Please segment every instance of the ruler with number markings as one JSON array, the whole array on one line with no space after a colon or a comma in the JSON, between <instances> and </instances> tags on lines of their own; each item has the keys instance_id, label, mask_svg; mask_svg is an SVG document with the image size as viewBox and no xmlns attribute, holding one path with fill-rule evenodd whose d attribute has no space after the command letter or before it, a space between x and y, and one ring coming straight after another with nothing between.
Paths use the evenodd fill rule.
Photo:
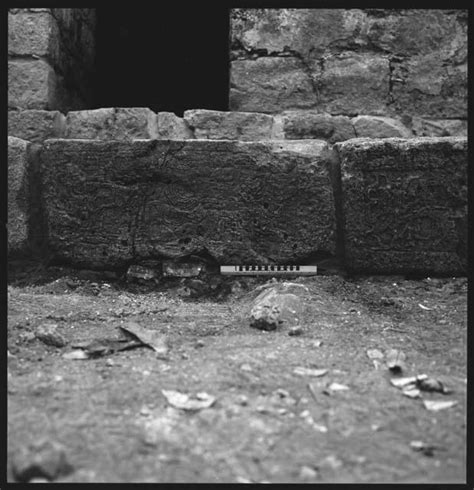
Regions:
<instances>
[{"instance_id":1,"label":"ruler with number markings","mask_svg":"<svg viewBox=\"0 0 474 490\"><path fill-rule=\"evenodd\" d=\"M224 275L317 275L317 266L309 265L228 265L226 266L220 266L220 272Z\"/></svg>"}]
</instances>

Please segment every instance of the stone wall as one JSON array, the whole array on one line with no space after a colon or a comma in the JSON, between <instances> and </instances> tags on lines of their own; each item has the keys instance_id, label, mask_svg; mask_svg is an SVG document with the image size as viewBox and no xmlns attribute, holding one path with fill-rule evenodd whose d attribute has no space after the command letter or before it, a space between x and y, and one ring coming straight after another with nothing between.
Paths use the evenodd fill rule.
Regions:
<instances>
[{"instance_id":1,"label":"stone wall","mask_svg":"<svg viewBox=\"0 0 474 490\"><path fill-rule=\"evenodd\" d=\"M71 111L65 115L58 111L30 110L8 111L8 135L39 143L49 138L120 140L145 139L209 139L214 140L225 139L246 141L315 139L324 140L331 144L357 137L382 138L398 137L411 138L418 136L467 136L467 120L451 121L443 120L429 124L420 124L412 129L395 118L376 116L336 116L311 110L284 111L278 114L267 114L252 112L232 112L197 109L185 111L183 119L170 112L154 112L147 108L104 108L92 110Z\"/></svg>"},{"instance_id":2,"label":"stone wall","mask_svg":"<svg viewBox=\"0 0 474 490\"><path fill-rule=\"evenodd\" d=\"M91 105L95 47L95 9L20 8L8 10L8 104L10 109L59 110L64 112L69 110L85 108Z\"/></svg>"},{"instance_id":3,"label":"stone wall","mask_svg":"<svg viewBox=\"0 0 474 490\"><path fill-rule=\"evenodd\" d=\"M148 261L185 260L190 257L205 257L221 264L240 264L305 263L309 260L339 259L352 272L462 275L467 273L467 139L454 137L430 138L354 138L332 145L320 140L241 141L196 139L182 140L135 140L54 139L37 146L11 136L9 142L9 251L24 250L33 245L32 240L46 244L53 258L80 268L113 269Z\"/></svg>"},{"instance_id":4,"label":"stone wall","mask_svg":"<svg viewBox=\"0 0 474 490\"><path fill-rule=\"evenodd\" d=\"M467 10L369 9L248 9L238 8L231 11L231 59L230 110L275 113L285 110L306 109L352 117L360 115L388 116L398 118L412 129L416 127L418 132L443 131L443 127L452 127L452 120L465 120L467 116Z\"/></svg>"}]
</instances>

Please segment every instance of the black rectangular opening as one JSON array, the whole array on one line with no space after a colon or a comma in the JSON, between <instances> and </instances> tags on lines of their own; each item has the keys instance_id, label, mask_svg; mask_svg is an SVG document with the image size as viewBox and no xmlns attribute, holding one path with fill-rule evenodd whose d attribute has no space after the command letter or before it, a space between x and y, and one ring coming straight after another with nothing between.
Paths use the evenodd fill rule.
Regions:
<instances>
[{"instance_id":1,"label":"black rectangular opening","mask_svg":"<svg viewBox=\"0 0 474 490\"><path fill-rule=\"evenodd\" d=\"M220 110L228 110L229 74L229 9L225 5L205 6L199 3L193 6L166 3L156 8L134 8L130 6L97 7L95 91L94 107L148 107L155 111L169 111L181 116L185 110L198 108Z\"/></svg>"}]
</instances>

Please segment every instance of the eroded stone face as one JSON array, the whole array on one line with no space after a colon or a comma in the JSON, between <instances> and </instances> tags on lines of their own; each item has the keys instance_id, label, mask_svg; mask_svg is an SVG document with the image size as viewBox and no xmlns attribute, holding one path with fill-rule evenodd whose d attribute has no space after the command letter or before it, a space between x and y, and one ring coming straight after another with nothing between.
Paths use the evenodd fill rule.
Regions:
<instances>
[{"instance_id":1,"label":"eroded stone face","mask_svg":"<svg viewBox=\"0 0 474 490\"><path fill-rule=\"evenodd\" d=\"M335 144L341 160L342 192L346 264L349 269L360 272L391 273L406 272L460 274L467 273L467 138L441 138L383 139L377 140L357 139Z\"/></svg>"},{"instance_id":2,"label":"eroded stone face","mask_svg":"<svg viewBox=\"0 0 474 490\"><path fill-rule=\"evenodd\" d=\"M44 145L41 155L44 191L50 244L55 254L73 263L96 267L111 267L121 265L131 260L161 257L176 258L203 252L208 253L221 263L267 263L271 261L290 262L320 250L332 254L335 250L335 223L333 193L329 174L330 162L327 143L315 140L264 142L203 141L199 140L110 142L100 141L48 140Z\"/></svg>"},{"instance_id":3,"label":"eroded stone face","mask_svg":"<svg viewBox=\"0 0 474 490\"><path fill-rule=\"evenodd\" d=\"M33 110L25 110L21 111L8 111L8 135L20 138L33 142L39 143L47 139L55 138L59 138L63 136L65 129L65 116L57 111Z\"/></svg>"}]
</instances>

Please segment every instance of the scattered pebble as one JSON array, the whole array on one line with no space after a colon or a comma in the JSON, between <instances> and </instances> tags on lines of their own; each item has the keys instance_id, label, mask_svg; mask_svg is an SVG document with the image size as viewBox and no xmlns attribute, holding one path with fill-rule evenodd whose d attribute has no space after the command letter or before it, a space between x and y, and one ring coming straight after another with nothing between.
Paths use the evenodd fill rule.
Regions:
<instances>
[{"instance_id":1,"label":"scattered pebble","mask_svg":"<svg viewBox=\"0 0 474 490\"><path fill-rule=\"evenodd\" d=\"M315 340L317 341L313 341L311 345L316 348L319 348L322 344L323 342L320 340Z\"/></svg>"},{"instance_id":2,"label":"scattered pebble","mask_svg":"<svg viewBox=\"0 0 474 490\"><path fill-rule=\"evenodd\" d=\"M303 334L304 332L303 328L300 326L294 326L289 329L288 334L290 336L299 336Z\"/></svg>"},{"instance_id":3,"label":"scattered pebble","mask_svg":"<svg viewBox=\"0 0 474 490\"><path fill-rule=\"evenodd\" d=\"M455 401L433 400L424 400L423 403L426 409L432 411L438 411L453 407L455 405L459 402Z\"/></svg>"},{"instance_id":4,"label":"scattered pebble","mask_svg":"<svg viewBox=\"0 0 474 490\"><path fill-rule=\"evenodd\" d=\"M329 390L334 391L340 391L349 390L349 387L346 385L335 382L332 382L328 387Z\"/></svg>"},{"instance_id":5,"label":"scattered pebble","mask_svg":"<svg viewBox=\"0 0 474 490\"><path fill-rule=\"evenodd\" d=\"M205 346L205 342L202 340L197 340L194 345L197 348L201 348Z\"/></svg>"},{"instance_id":6,"label":"scattered pebble","mask_svg":"<svg viewBox=\"0 0 474 490\"><path fill-rule=\"evenodd\" d=\"M321 466L325 466L329 467L334 470L339 469L343 464L343 462L334 455L327 455L329 456L325 457L321 463Z\"/></svg>"},{"instance_id":7,"label":"scattered pebble","mask_svg":"<svg viewBox=\"0 0 474 490\"><path fill-rule=\"evenodd\" d=\"M294 374L305 376L319 377L324 375L329 371L326 369L314 369L303 367L296 367L293 371Z\"/></svg>"},{"instance_id":8,"label":"scattered pebble","mask_svg":"<svg viewBox=\"0 0 474 490\"><path fill-rule=\"evenodd\" d=\"M185 410L198 410L212 406L215 402L216 398L208 394L203 392L199 393L193 397L187 394L183 393L173 390L161 390L162 394L164 395L167 400L169 404L177 408Z\"/></svg>"},{"instance_id":9,"label":"scattered pebble","mask_svg":"<svg viewBox=\"0 0 474 490\"><path fill-rule=\"evenodd\" d=\"M422 452L425 456L429 456L432 457L434 454L434 450L437 449L437 446L425 443L425 442L419 440L415 440L410 442L410 447L414 450L418 452Z\"/></svg>"},{"instance_id":10,"label":"scattered pebble","mask_svg":"<svg viewBox=\"0 0 474 490\"><path fill-rule=\"evenodd\" d=\"M247 372L251 372L253 370L250 364L245 363L240 366L240 370Z\"/></svg>"},{"instance_id":11,"label":"scattered pebble","mask_svg":"<svg viewBox=\"0 0 474 490\"><path fill-rule=\"evenodd\" d=\"M57 324L51 323L45 323L38 327L35 333L36 337L44 343L52 346L59 347L63 347L67 345L67 341L57 331Z\"/></svg>"},{"instance_id":12,"label":"scattered pebble","mask_svg":"<svg viewBox=\"0 0 474 490\"><path fill-rule=\"evenodd\" d=\"M380 350L376 349L370 349L366 351L367 355L370 359L383 359L384 355Z\"/></svg>"},{"instance_id":13,"label":"scattered pebble","mask_svg":"<svg viewBox=\"0 0 474 490\"><path fill-rule=\"evenodd\" d=\"M317 478L319 473L318 472L315 468L311 467L305 465L301 467L299 474L299 478L306 481L311 481Z\"/></svg>"},{"instance_id":14,"label":"scattered pebble","mask_svg":"<svg viewBox=\"0 0 474 490\"><path fill-rule=\"evenodd\" d=\"M112 359L107 359L105 365L106 363L106 366L112 367L116 364L115 363Z\"/></svg>"},{"instance_id":15,"label":"scattered pebble","mask_svg":"<svg viewBox=\"0 0 474 490\"><path fill-rule=\"evenodd\" d=\"M247 406L248 404L248 397L246 395L240 394L237 399L238 403L242 406Z\"/></svg>"},{"instance_id":16,"label":"scattered pebble","mask_svg":"<svg viewBox=\"0 0 474 490\"><path fill-rule=\"evenodd\" d=\"M386 352L386 360L388 369L395 373L401 372L404 369L406 356L404 352L400 350L395 349L391 349Z\"/></svg>"},{"instance_id":17,"label":"scattered pebble","mask_svg":"<svg viewBox=\"0 0 474 490\"><path fill-rule=\"evenodd\" d=\"M79 349L65 353L62 357L69 360L79 360L88 359L89 355L84 351L80 349Z\"/></svg>"}]
</instances>

